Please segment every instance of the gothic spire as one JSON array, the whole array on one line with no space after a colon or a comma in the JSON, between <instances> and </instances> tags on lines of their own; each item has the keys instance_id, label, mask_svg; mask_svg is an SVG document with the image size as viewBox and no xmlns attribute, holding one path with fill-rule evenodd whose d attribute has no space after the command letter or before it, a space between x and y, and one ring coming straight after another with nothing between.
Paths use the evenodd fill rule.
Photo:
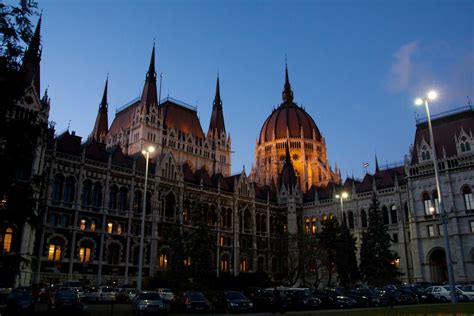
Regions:
<instances>
[{"instance_id":1,"label":"gothic spire","mask_svg":"<svg viewBox=\"0 0 474 316\"><path fill-rule=\"evenodd\" d=\"M297 179L295 171L293 165L291 161L290 151L289 149L290 145L288 141L285 148L285 162L281 175L281 180L284 186L285 185L289 190L290 194L292 193L293 187L297 182Z\"/></svg>"},{"instance_id":2,"label":"gothic spire","mask_svg":"<svg viewBox=\"0 0 474 316\"><path fill-rule=\"evenodd\" d=\"M375 155L375 172L379 172L380 171L378 162L377 155Z\"/></svg>"},{"instance_id":3,"label":"gothic spire","mask_svg":"<svg viewBox=\"0 0 474 316\"><path fill-rule=\"evenodd\" d=\"M42 15L40 15L39 19L37 24L33 35L26 51L23 58L23 67L25 74L26 84L33 84L39 97L40 93L40 71L41 49L41 37L40 33L41 29Z\"/></svg>"},{"instance_id":4,"label":"gothic spire","mask_svg":"<svg viewBox=\"0 0 474 316\"><path fill-rule=\"evenodd\" d=\"M155 44L153 44L153 47L148 71L146 77L145 83L141 97L141 102L142 112L144 108L148 114L150 111L150 106L158 106L157 95L156 79L155 62Z\"/></svg>"},{"instance_id":5,"label":"gothic spire","mask_svg":"<svg viewBox=\"0 0 474 316\"><path fill-rule=\"evenodd\" d=\"M100 142L105 143L106 138L108 131L108 104L107 100L108 84L108 76L107 76L102 99L101 103L100 103L95 125L90 137L94 140Z\"/></svg>"},{"instance_id":6,"label":"gothic spire","mask_svg":"<svg viewBox=\"0 0 474 316\"><path fill-rule=\"evenodd\" d=\"M288 103L293 101L293 91L291 90L291 86L289 80L288 70L287 63L285 63L285 80L284 89L282 93L282 98L284 103Z\"/></svg>"},{"instance_id":7,"label":"gothic spire","mask_svg":"<svg viewBox=\"0 0 474 316\"><path fill-rule=\"evenodd\" d=\"M215 99L214 99L212 112L211 117L208 134L214 135L212 134L216 131L218 136L222 133L220 132L226 132L225 127L223 111L222 105L222 101L220 95L220 91L219 74L217 75L216 90Z\"/></svg>"}]
</instances>

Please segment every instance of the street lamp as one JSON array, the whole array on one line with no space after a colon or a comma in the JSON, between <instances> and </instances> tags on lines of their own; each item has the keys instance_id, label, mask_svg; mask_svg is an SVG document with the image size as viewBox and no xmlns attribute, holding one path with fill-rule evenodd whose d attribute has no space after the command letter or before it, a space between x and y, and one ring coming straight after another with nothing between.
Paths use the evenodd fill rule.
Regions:
<instances>
[{"instance_id":1,"label":"street lamp","mask_svg":"<svg viewBox=\"0 0 474 316\"><path fill-rule=\"evenodd\" d=\"M436 185L440 210L440 215L443 227L443 236L445 245L446 253L448 274L451 297L451 302L455 304L458 300L455 286L453 269L451 253L449 241L448 230L448 220L443 201L440 184L440 180L438 164L436 153L435 144L432 127L429 107L428 100L432 101L437 98L437 92L433 90L430 90L425 97L416 99L415 104L420 106L424 104L426 113L430 137L430 141L432 150L432 158L434 166L435 178Z\"/></svg>"},{"instance_id":2,"label":"street lamp","mask_svg":"<svg viewBox=\"0 0 474 316\"><path fill-rule=\"evenodd\" d=\"M150 153L153 153L155 149L153 146L150 146L146 149L142 150L142 154L146 157L145 179L144 184L144 196L142 209L141 226L140 237L139 260L138 264L137 287L140 292L142 289L142 280L143 262L144 242L145 220L146 205L147 187L148 173L149 157Z\"/></svg>"},{"instance_id":3,"label":"street lamp","mask_svg":"<svg viewBox=\"0 0 474 316\"><path fill-rule=\"evenodd\" d=\"M344 217L343 199L347 199L349 195L347 192L343 192L339 195L338 193L335 197L340 200L341 208L341 222L345 225L346 225Z\"/></svg>"}]
</instances>

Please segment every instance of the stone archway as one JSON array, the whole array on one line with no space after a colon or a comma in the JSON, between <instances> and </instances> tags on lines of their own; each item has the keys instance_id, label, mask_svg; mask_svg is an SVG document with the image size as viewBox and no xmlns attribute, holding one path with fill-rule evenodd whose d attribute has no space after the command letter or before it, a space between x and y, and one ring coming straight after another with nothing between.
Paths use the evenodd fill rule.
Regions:
<instances>
[{"instance_id":1,"label":"stone archway","mask_svg":"<svg viewBox=\"0 0 474 316\"><path fill-rule=\"evenodd\" d=\"M431 281L435 283L442 283L448 280L448 277L446 255L444 249L438 248L432 251L429 256L429 263L431 274Z\"/></svg>"}]
</instances>

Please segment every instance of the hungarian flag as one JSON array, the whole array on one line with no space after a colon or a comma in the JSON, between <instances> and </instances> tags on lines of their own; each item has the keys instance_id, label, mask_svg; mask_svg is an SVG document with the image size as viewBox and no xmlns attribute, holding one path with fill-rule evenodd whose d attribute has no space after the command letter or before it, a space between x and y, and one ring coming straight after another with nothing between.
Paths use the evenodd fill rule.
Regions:
<instances>
[{"instance_id":1,"label":"hungarian flag","mask_svg":"<svg viewBox=\"0 0 474 316\"><path fill-rule=\"evenodd\" d=\"M368 162L364 162L363 164L363 168L367 168L369 165L369 163Z\"/></svg>"}]
</instances>

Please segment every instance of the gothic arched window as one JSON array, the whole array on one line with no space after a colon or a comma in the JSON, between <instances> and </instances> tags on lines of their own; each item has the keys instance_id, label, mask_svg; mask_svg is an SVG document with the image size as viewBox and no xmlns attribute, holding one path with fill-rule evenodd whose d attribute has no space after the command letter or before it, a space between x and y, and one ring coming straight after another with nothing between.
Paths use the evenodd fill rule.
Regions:
<instances>
[{"instance_id":1,"label":"gothic arched window","mask_svg":"<svg viewBox=\"0 0 474 316\"><path fill-rule=\"evenodd\" d=\"M361 211L361 226L365 228L366 226L367 228L367 214L365 210L363 208Z\"/></svg>"},{"instance_id":2,"label":"gothic arched window","mask_svg":"<svg viewBox=\"0 0 474 316\"><path fill-rule=\"evenodd\" d=\"M109 200L108 207L110 210L114 210L117 209L117 205L118 189L116 185L114 185L110 187L109 194Z\"/></svg>"},{"instance_id":3,"label":"gothic arched window","mask_svg":"<svg viewBox=\"0 0 474 316\"><path fill-rule=\"evenodd\" d=\"M51 195L53 201L60 201L62 198L63 187L64 181L64 176L60 174L57 174L54 178L53 182L52 195L52 197Z\"/></svg>"},{"instance_id":4,"label":"gothic arched window","mask_svg":"<svg viewBox=\"0 0 474 316\"><path fill-rule=\"evenodd\" d=\"M386 225L390 224L389 223L389 215L388 208L385 206L383 206L382 209L383 219L383 223Z\"/></svg>"},{"instance_id":5,"label":"gothic arched window","mask_svg":"<svg viewBox=\"0 0 474 316\"><path fill-rule=\"evenodd\" d=\"M467 185L465 185L462 189L463 197L466 211L467 210L472 210L474 207L474 202L471 188Z\"/></svg>"},{"instance_id":6,"label":"gothic arched window","mask_svg":"<svg viewBox=\"0 0 474 316\"><path fill-rule=\"evenodd\" d=\"M348 214L348 219L349 229L354 229L354 215L352 211L349 211Z\"/></svg>"},{"instance_id":7,"label":"gothic arched window","mask_svg":"<svg viewBox=\"0 0 474 316\"><path fill-rule=\"evenodd\" d=\"M83 206L90 206L92 201L92 181L88 180L86 180L83 182L82 191L81 202Z\"/></svg>"},{"instance_id":8,"label":"gothic arched window","mask_svg":"<svg viewBox=\"0 0 474 316\"><path fill-rule=\"evenodd\" d=\"M100 182L96 182L93 186L92 197L92 207L96 208L100 208L102 203L102 185Z\"/></svg>"},{"instance_id":9,"label":"gothic arched window","mask_svg":"<svg viewBox=\"0 0 474 316\"><path fill-rule=\"evenodd\" d=\"M125 187L121 187L119 191L119 196L118 205L119 211L124 212L128 209L128 189Z\"/></svg>"},{"instance_id":10,"label":"gothic arched window","mask_svg":"<svg viewBox=\"0 0 474 316\"><path fill-rule=\"evenodd\" d=\"M432 208L431 200L430 195L428 192L424 192L422 195L422 198L424 207L425 215L432 215L434 211L434 208Z\"/></svg>"},{"instance_id":11,"label":"gothic arched window","mask_svg":"<svg viewBox=\"0 0 474 316\"><path fill-rule=\"evenodd\" d=\"M392 224L396 224L398 223L397 208L395 205L392 205L391 208L391 222Z\"/></svg>"},{"instance_id":12,"label":"gothic arched window","mask_svg":"<svg viewBox=\"0 0 474 316\"><path fill-rule=\"evenodd\" d=\"M65 182L64 191L64 202L66 203L70 203L74 202L75 192L75 179L72 177L68 177Z\"/></svg>"}]
</instances>

